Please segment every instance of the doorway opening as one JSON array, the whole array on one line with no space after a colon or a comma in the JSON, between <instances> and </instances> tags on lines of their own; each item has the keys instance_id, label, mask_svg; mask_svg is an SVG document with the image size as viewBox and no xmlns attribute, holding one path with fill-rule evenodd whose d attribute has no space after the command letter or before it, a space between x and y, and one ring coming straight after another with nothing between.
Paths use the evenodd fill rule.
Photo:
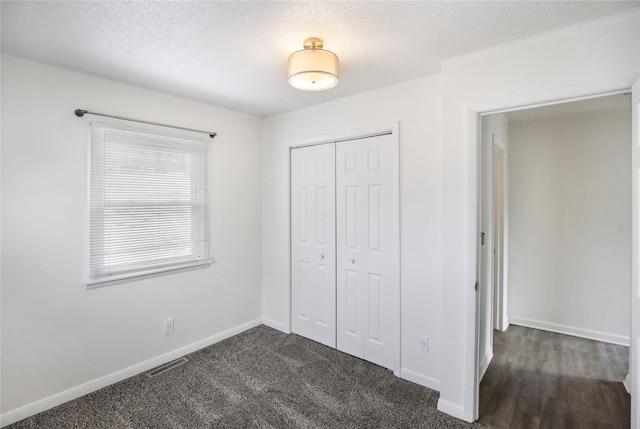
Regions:
<instances>
[{"instance_id":1,"label":"doorway opening","mask_svg":"<svg viewBox=\"0 0 640 429\"><path fill-rule=\"evenodd\" d=\"M479 247L478 342L478 385L484 377L496 377L489 368L492 360L507 359L502 353L509 335L503 333L511 324L523 327L516 340L529 347L545 336L529 329L551 332L563 344L570 344L570 338L559 335L577 336L586 351L585 341L595 340L617 360L603 365L616 368L607 374L594 374L598 381L621 384L628 370L628 352L630 320L631 266L631 107L629 95L618 94L549 106L488 115L482 118L482 143L480 148L480 243ZM480 389L479 417L482 423L484 411L513 416L523 411L511 403L500 408L484 398L496 389L514 389L494 380ZM560 368L539 368L535 366L535 353L525 348L522 352L522 367L511 367L512 379L525 367L546 377ZM527 413L550 414L558 410L546 409L544 396L530 399L536 405ZM574 379L590 378L575 368L569 372ZM552 366L553 351L538 357ZM545 395L558 392L549 383ZM528 381L521 379L520 388L529 393L525 386ZM596 403L584 415L598 408Z\"/></svg>"}]
</instances>

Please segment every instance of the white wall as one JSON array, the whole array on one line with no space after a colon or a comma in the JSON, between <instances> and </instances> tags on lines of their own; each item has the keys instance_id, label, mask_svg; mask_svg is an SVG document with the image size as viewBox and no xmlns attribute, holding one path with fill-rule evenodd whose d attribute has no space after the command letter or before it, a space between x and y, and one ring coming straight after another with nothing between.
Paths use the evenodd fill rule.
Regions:
<instances>
[{"instance_id":1,"label":"white wall","mask_svg":"<svg viewBox=\"0 0 640 429\"><path fill-rule=\"evenodd\" d=\"M44 409L221 338L261 322L261 216L261 145L262 119L163 94L3 55L2 60L2 302L2 402L3 424ZM219 132L212 144L210 163L212 267L87 291L82 287L86 254L87 182L87 130L93 117L77 118L72 111L80 108ZM175 333L163 336L163 320L171 315L175 318Z\"/></svg>"},{"instance_id":2,"label":"white wall","mask_svg":"<svg viewBox=\"0 0 640 429\"><path fill-rule=\"evenodd\" d=\"M401 376L434 388L439 388L440 359L440 328L442 189L442 161L440 101L440 81L438 77L429 77L268 118L265 122L263 157L263 311L266 323L285 331L289 329L290 284L289 219L289 147L298 140L399 121L400 156L401 266L401 318L402 344ZM419 334L429 336L429 353L419 352L417 348Z\"/></svg>"},{"instance_id":3,"label":"white wall","mask_svg":"<svg viewBox=\"0 0 640 429\"><path fill-rule=\"evenodd\" d=\"M628 107L509 121L510 159L509 215L511 220L510 241L510 279L509 318L512 323L628 345L630 325L631 262L631 113Z\"/></svg>"},{"instance_id":4,"label":"white wall","mask_svg":"<svg viewBox=\"0 0 640 429\"><path fill-rule=\"evenodd\" d=\"M478 127L477 113L630 87L638 76L640 61L640 11L630 13L508 44L442 62L443 130L443 253L442 316L442 363L440 376L441 386L438 409L469 421L475 419L475 316L476 296L474 289L476 278L478 159Z\"/></svg>"}]
</instances>

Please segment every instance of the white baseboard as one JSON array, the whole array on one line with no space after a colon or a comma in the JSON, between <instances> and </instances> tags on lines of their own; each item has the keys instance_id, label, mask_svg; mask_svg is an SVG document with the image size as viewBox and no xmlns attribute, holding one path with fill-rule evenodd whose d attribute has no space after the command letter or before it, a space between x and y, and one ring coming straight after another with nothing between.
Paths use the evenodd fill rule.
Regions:
<instances>
[{"instance_id":1,"label":"white baseboard","mask_svg":"<svg viewBox=\"0 0 640 429\"><path fill-rule=\"evenodd\" d=\"M493 357L493 353L492 350L487 350L480 363L480 367L479 380L482 380L491 362Z\"/></svg>"},{"instance_id":2,"label":"white baseboard","mask_svg":"<svg viewBox=\"0 0 640 429\"><path fill-rule=\"evenodd\" d=\"M509 320L510 324L522 326L552 332L579 337L599 341L618 345L629 346L631 338L623 336L597 331L541 321L511 316Z\"/></svg>"},{"instance_id":3,"label":"white baseboard","mask_svg":"<svg viewBox=\"0 0 640 429\"><path fill-rule=\"evenodd\" d=\"M465 418L464 411L463 407L442 399L443 398L439 398L437 405L437 409L442 412L462 420L471 422Z\"/></svg>"},{"instance_id":4,"label":"white baseboard","mask_svg":"<svg viewBox=\"0 0 640 429\"><path fill-rule=\"evenodd\" d=\"M508 328L510 323L508 318L506 316L503 320L503 325L498 329L502 332L505 332Z\"/></svg>"},{"instance_id":5,"label":"white baseboard","mask_svg":"<svg viewBox=\"0 0 640 429\"><path fill-rule=\"evenodd\" d=\"M631 383L630 374L629 372L626 376L625 381L624 379L623 384L627 392L627 393L631 394Z\"/></svg>"},{"instance_id":6,"label":"white baseboard","mask_svg":"<svg viewBox=\"0 0 640 429\"><path fill-rule=\"evenodd\" d=\"M88 382L4 413L0 417L0 428L67 402L144 372L198 350L233 336L262 324L262 319L256 319L251 321L169 352Z\"/></svg>"},{"instance_id":7,"label":"white baseboard","mask_svg":"<svg viewBox=\"0 0 640 429\"><path fill-rule=\"evenodd\" d=\"M440 391L440 381L436 379L432 378L405 368L401 368L400 373L400 377L407 380L425 387L438 391Z\"/></svg>"},{"instance_id":8,"label":"white baseboard","mask_svg":"<svg viewBox=\"0 0 640 429\"><path fill-rule=\"evenodd\" d=\"M280 331L284 333L289 334L291 333L291 330L287 328L287 326L283 323L267 318L263 318L262 323L267 326Z\"/></svg>"}]
</instances>

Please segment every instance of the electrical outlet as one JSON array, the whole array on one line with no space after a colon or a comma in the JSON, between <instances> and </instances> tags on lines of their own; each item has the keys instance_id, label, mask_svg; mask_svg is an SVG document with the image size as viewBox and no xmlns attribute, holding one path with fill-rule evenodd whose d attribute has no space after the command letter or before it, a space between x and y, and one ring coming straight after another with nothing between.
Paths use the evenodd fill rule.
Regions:
<instances>
[{"instance_id":1,"label":"electrical outlet","mask_svg":"<svg viewBox=\"0 0 640 429\"><path fill-rule=\"evenodd\" d=\"M173 318L169 318L164 321L164 334L174 333L174 318L172 317Z\"/></svg>"},{"instance_id":2,"label":"electrical outlet","mask_svg":"<svg viewBox=\"0 0 640 429\"><path fill-rule=\"evenodd\" d=\"M428 337L421 335L419 335L418 338L418 350L424 352L428 352Z\"/></svg>"}]
</instances>

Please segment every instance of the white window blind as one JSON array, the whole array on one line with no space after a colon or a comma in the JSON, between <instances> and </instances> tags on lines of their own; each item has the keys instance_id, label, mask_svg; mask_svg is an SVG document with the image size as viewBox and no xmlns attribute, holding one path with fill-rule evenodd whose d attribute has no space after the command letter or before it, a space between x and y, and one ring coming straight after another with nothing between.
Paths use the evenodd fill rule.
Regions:
<instances>
[{"instance_id":1,"label":"white window blind","mask_svg":"<svg viewBox=\"0 0 640 429\"><path fill-rule=\"evenodd\" d=\"M89 269L87 286L118 280L210 263L208 251L208 142L116 128L100 124L91 124L90 173Z\"/></svg>"}]
</instances>

